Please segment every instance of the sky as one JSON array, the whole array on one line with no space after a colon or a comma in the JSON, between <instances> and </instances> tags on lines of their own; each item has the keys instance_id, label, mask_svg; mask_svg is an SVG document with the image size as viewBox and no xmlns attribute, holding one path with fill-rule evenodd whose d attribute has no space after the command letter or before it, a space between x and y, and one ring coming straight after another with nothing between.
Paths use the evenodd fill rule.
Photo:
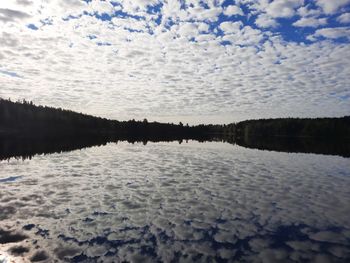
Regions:
<instances>
[{"instance_id":1,"label":"sky","mask_svg":"<svg viewBox=\"0 0 350 263\"><path fill-rule=\"evenodd\" d=\"M30 100L37 104L54 106L103 117L121 120L146 118L150 121L197 123L229 123L247 119L285 117L314 117L350 115L350 0L238 0L234 1L212 0L171 0L165 1L151 0L0 0L0 97L5 98Z\"/></svg>"}]
</instances>

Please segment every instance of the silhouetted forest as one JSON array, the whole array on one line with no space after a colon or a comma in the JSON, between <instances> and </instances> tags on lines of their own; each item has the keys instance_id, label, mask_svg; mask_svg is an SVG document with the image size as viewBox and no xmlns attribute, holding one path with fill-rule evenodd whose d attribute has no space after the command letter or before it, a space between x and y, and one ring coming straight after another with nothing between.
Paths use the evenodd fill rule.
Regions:
<instances>
[{"instance_id":1,"label":"silhouetted forest","mask_svg":"<svg viewBox=\"0 0 350 263\"><path fill-rule=\"evenodd\" d=\"M247 137L242 137L236 138L235 143L240 146L247 148L272 151L295 153L309 153L329 155L336 155L344 157L350 157L350 140L324 139L305 137L266 137L262 138L258 136L249 136Z\"/></svg>"},{"instance_id":2,"label":"silhouetted forest","mask_svg":"<svg viewBox=\"0 0 350 263\"><path fill-rule=\"evenodd\" d=\"M224 125L203 125L191 126L180 123L176 124L142 121L119 121L106 119L66 110L43 106L37 106L28 101L16 102L0 99L0 159L6 159L13 157L29 158L35 154L49 153L74 150L97 145L102 145L110 142L127 141L131 143L138 142L145 144L149 141L153 142L177 140L180 144L183 140L212 141L222 141L251 148L279 151L330 154L340 155L346 157L350 157L350 117L306 119L295 118L250 120Z\"/></svg>"},{"instance_id":3,"label":"silhouetted forest","mask_svg":"<svg viewBox=\"0 0 350 263\"><path fill-rule=\"evenodd\" d=\"M141 121L129 120L131 121L123 121L111 120L66 110L44 106L37 106L30 102L25 101L19 102L12 102L9 100L0 99L0 136L6 136L31 138L56 137L68 137L86 135L112 136L125 139L133 137L139 140L146 139L189 139L217 134L241 137L253 136L266 137L276 136L291 137L350 138L350 116L338 118L320 118L312 119L290 118L268 119L250 120L224 125L199 125L195 126L183 125L181 122L177 124L153 122L149 122L145 119Z\"/></svg>"},{"instance_id":4,"label":"silhouetted forest","mask_svg":"<svg viewBox=\"0 0 350 263\"><path fill-rule=\"evenodd\" d=\"M44 106L37 106L30 102L25 101L19 102L12 102L9 100L0 99L0 136L4 137L23 138L58 138L84 136L111 136L125 139L130 138L135 138L135 140L151 139L172 139L176 140L181 139L192 139L201 138L209 134L220 133L222 129L220 125L208 125L188 126L181 123L177 124L149 122L145 119L141 121L132 120L123 122L119 121L96 117L59 108L55 108Z\"/></svg>"},{"instance_id":5,"label":"silhouetted forest","mask_svg":"<svg viewBox=\"0 0 350 263\"><path fill-rule=\"evenodd\" d=\"M141 143L145 145L149 142L165 142L176 141L180 144L189 142L185 139L176 140L172 138L164 139L160 140L155 138L153 139L122 138L115 138L107 136L81 136L83 137L61 138L57 138L13 139L9 138L5 139L0 139L0 160L7 160L11 158L24 159L31 159L34 155L41 154L45 154L58 153L91 147L105 145L108 143L117 143L120 141L126 141L130 143ZM350 143L339 140L322 140L310 138L269 137L262 139L259 137L235 138L232 136L213 135L195 139L196 141L203 142L212 142L212 141L228 143L234 145L236 144L243 147L264 150L286 152L323 154L330 155L337 155L345 157L350 157Z\"/></svg>"},{"instance_id":6,"label":"silhouetted forest","mask_svg":"<svg viewBox=\"0 0 350 263\"><path fill-rule=\"evenodd\" d=\"M126 138L118 138L107 136L81 136L83 137L45 138L19 138L0 138L0 160L9 160L10 158L23 159L21 160L30 159L36 155L66 152L97 146L101 146L110 143L127 142L132 144L137 143L141 143L145 145L150 142L171 142L175 141L180 144L188 142L190 140L184 139L165 138L161 139L152 138L148 139L140 139L132 137ZM210 137L206 136L205 137L194 139L199 142L203 142L222 141L222 138L213 136Z\"/></svg>"},{"instance_id":7,"label":"silhouetted forest","mask_svg":"<svg viewBox=\"0 0 350 263\"><path fill-rule=\"evenodd\" d=\"M308 118L285 118L271 119L249 120L240 122L233 126L233 130L237 138L238 137L278 137L302 137L325 138L329 139L350 138L350 116L337 118L316 118L312 119Z\"/></svg>"}]
</instances>

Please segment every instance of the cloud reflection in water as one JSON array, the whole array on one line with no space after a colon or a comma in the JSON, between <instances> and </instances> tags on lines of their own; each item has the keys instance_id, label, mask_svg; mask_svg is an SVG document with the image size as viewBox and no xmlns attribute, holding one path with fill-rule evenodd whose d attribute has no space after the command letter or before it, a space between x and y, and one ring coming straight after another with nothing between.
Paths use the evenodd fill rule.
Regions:
<instances>
[{"instance_id":1,"label":"cloud reflection in water","mask_svg":"<svg viewBox=\"0 0 350 263\"><path fill-rule=\"evenodd\" d=\"M222 143L201 143L191 142L187 144L169 143L150 143L146 145L122 143L45 156L37 156L31 160L0 162L0 178L22 177L1 184L0 201L0 251L20 251L24 259L55 259L72 262L84 262L95 261L112 262L123 260L136 262L175 261L226 261L239 260L243 262L287 262L306 261L343 262L350 259L350 190L349 159L338 157L256 151Z\"/></svg>"}]
</instances>

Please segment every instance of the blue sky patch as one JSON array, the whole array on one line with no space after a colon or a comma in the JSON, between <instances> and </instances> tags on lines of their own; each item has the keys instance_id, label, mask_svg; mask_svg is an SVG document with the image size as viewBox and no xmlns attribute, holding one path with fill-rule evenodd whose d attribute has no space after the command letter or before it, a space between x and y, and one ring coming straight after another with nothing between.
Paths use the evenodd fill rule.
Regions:
<instances>
[{"instance_id":1,"label":"blue sky patch","mask_svg":"<svg viewBox=\"0 0 350 263\"><path fill-rule=\"evenodd\" d=\"M0 68L0 73L1 73L8 76L18 78L22 78L21 76L14 72L12 72L5 70L1 70Z\"/></svg>"},{"instance_id":2,"label":"blue sky patch","mask_svg":"<svg viewBox=\"0 0 350 263\"><path fill-rule=\"evenodd\" d=\"M39 28L33 24L28 24L27 27L33 30L38 30Z\"/></svg>"}]
</instances>

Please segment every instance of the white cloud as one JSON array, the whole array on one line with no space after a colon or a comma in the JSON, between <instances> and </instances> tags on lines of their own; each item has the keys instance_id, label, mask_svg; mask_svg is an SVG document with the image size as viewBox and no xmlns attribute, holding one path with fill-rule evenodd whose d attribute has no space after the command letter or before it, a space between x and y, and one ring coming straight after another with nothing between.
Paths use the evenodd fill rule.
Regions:
<instances>
[{"instance_id":1,"label":"white cloud","mask_svg":"<svg viewBox=\"0 0 350 263\"><path fill-rule=\"evenodd\" d=\"M206 9L201 7L197 7L199 8L189 8L188 11L190 18L192 18L196 20L204 21L208 21L213 22L218 20L218 16L222 13L222 8L220 7L215 7L208 9Z\"/></svg>"},{"instance_id":2,"label":"white cloud","mask_svg":"<svg viewBox=\"0 0 350 263\"><path fill-rule=\"evenodd\" d=\"M255 22L256 25L261 28L270 28L268 27L274 28L279 26L279 24L274 18L267 16L269 15L264 14L260 14L257 18Z\"/></svg>"},{"instance_id":3,"label":"white cloud","mask_svg":"<svg viewBox=\"0 0 350 263\"><path fill-rule=\"evenodd\" d=\"M230 5L226 7L223 13L227 16L231 16L238 15L243 16L244 14L241 8L235 5Z\"/></svg>"},{"instance_id":4,"label":"white cloud","mask_svg":"<svg viewBox=\"0 0 350 263\"><path fill-rule=\"evenodd\" d=\"M259 1L255 0L240 0L235 2L238 4L244 4L248 6L250 10L250 15L266 14L270 17L275 18L288 18L292 17L296 13L296 9L303 5L304 1L305 0L276 0L272 1L266 0Z\"/></svg>"},{"instance_id":5,"label":"white cloud","mask_svg":"<svg viewBox=\"0 0 350 263\"><path fill-rule=\"evenodd\" d=\"M227 122L235 118L242 119L257 117L340 115L348 112L349 100L339 100L338 97L344 95L344 87L349 85L348 73L349 63L349 45L322 41L324 37L330 39L349 34L346 29L317 30L313 38L321 41L306 45L285 41L278 33L278 17L274 18L266 13L269 4L260 3L254 7L257 11L256 25L265 30L259 30L240 21L224 21L218 25L214 23L224 11L218 2L210 0L204 8L202 2L192 1L193 5L182 8L178 1L164 2L158 13L149 14L129 1L117 7L140 17L116 16L109 21L103 21L92 15L84 15L83 12L114 12L109 4L96 1L86 4L69 6L68 2L53 1L48 4L44 1L42 9L35 2L24 9L14 1L12 6L3 4L0 8L26 11L30 17L3 23L0 29L0 62L4 71L15 73L23 78L11 78L5 74L0 74L0 96L33 100L37 103L61 107L116 119L144 118L169 121L185 119L190 122L213 121L217 119ZM40 29L34 31L26 27L31 22ZM143 2L144 7L160 2ZM70 15L75 15L75 19L64 19ZM276 27L271 33L269 27ZM306 15L308 19L314 16Z\"/></svg>"},{"instance_id":6,"label":"white cloud","mask_svg":"<svg viewBox=\"0 0 350 263\"><path fill-rule=\"evenodd\" d=\"M122 5L123 10L128 13L133 14L139 11L144 11L150 6L154 6L160 3L160 1L158 0L122 0L118 2Z\"/></svg>"},{"instance_id":7,"label":"white cloud","mask_svg":"<svg viewBox=\"0 0 350 263\"><path fill-rule=\"evenodd\" d=\"M206 23L199 23L198 26L198 30L201 32L208 32L209 30L209 25Z\"/></svg>"},{"instance_id":8,"label":"white cloud","mask_svg":"<svg viewBox=\"0 0 350 263\"><path fill-rule=\"evenodd\" d=\"M120 27L124 29L136 30L145 32L146 30L147 32L147 26L150 26L151 24L146 22L145 20L132 18L130 17L125 18L113 17L111 20L112 23L118 27Z\"/></svg>"},{"instance_id":9,"label":"white cloud","mask_svg":"<svg viewBox=\"0 0 350 263\"><path fill-rule=\"evenodd\" d=\"M344 13L337 17L337 21L344 24L349 23L350 23L350 13Z\"/></svg>"},{"instance_id":10,"label":"white cloud","mask_svg":"<svg viewBox=\"0 0 350 263\"><path fill-rule=\"evenodd\" d=\"M331 14L336 12L342 7L350 3L350 0L316 0L317 5L321 7L326 14Z\"/></svg>"},{"instance_id":11,"label":"white cloud","mask_svg":"<svg viewBox=\"0 0 350 263\"><path fill-rule=\"evenodd\" d=\"M34 5L34 1L28 1L24 0L22 1L12 0L8 0L6 1L1 1L0 4L0 8L6 8L19 10L21 8L23 9L24 7L27 8L33 5Z\"/></svg>"},{"instance_id":12,"label":"white cloud","mask_svg":"<svg viewBox=\"0 0 350 263\"><path fill-rule=\"evenodd\" d=\"M320 18L308 17L306 18L304 17L293 23L293 26L300 27L317 27L328 24L327 23L327 18Z\"/></svg>"},{"instance_id":13,"label":"white cloud","mask_svg":"<svg viewBox=\"0 0 350 263\"><path fill-rule=\"evenodd\" d=\"M0 21L5 22L11 22L30 18L30 15L24 12L16 10L4 8L0 8Z\"/></svg>"},{"instance_id":14,"label":"white cloud","mask_svg":"<svg viewBox=\"0 0 350 263\"><path fill-rule=\"evenodd\" d=\"M264 35L261 30L255 29L249 26L245 26L240 33L239 38L235 41L233 42L239 45L259 45L259 41L260 42L264 39ZM254 50L250 50L253 52L254 52ZM252 56L254 56L253 53Z\"/></svg>"},{"instance_id":15,"label":"white cloud","mask_svg":"<svg viewBox=\"0 0 350 263\"><path fill-rule=\"evenodd\" d=\"M340 27L336 28L325 28L316 30L315 34L313 35L316 37L323 37L333 39L342 38L342 37L346 38L350 40L350 28L346 27Z\"/></svg>"},{"instance_id":16,"label":"white cloud","mask_svg":"<svg viewBox=\"0 0 350 263\"><path fill-rule=\"evenodd\" d=\"M30 1L24 1L8 0L6 1L0 1L0 23L12 23L12 22L16 23L25 22L29 20L36 12L36 10L38 6L38 2L35 3Z\"/></svg>"},{"instance_id":17,"label":"white cloud","mask_svg":"<svg viewBox=\"0 0 350 263\"><path fill-rule=\"evenodd\" d=\"M267 5L266 9L266 13L272 17L292 17L295 13L295 9L299 7L303 4L303 0L276 0Z\"/></svg>"},{"instance_id":18,"label":"white cloud","mask_svg":"<svg viewBox=\"0 0 350 263\"><path fill-rule=\"evenodd\" d=\"M94 0L90 2L89 3L89 8L88 6L89 13L95 13L95 12L101 15L104 13L107 14L111 15L114 13L115 9L115 7L108 1L106 1L102 2L98 0Z\"/></svg>"},{"instance_id":19,"label":"white cloud","mask_svg":"<svg viewBox=\"0 0 350 263\"><path fill-rule=\"evenodd\" d=\"M322 14L322 12L320 8L314 9L310 9L309 6L302 6L297 10L297 14L301 16L301 17L318 16Z\"/></svg>"},{"instance_id":20,"label":"white cloud","mask_svg":"<svg viewBox=\"0 0 350 263\"><path fill-rule=\"evenodd\" d=\"M195 24L191 23L184 23L179 26L178 33L183 37L194 37L198 35L198 28Z\"/></svg>"},{"instance_id":21,"label":"white cloud","mask_svg":"<svg viewBox=\"0 0 350 263\"><path fill-rule=\"evenodd\" d=\"M220 25L220 29L226 33L224 34L237 33L238 33L242 27L243 25L243 23L239 21L240 22L222 22Z\"/></svg>"}]
</instances>

